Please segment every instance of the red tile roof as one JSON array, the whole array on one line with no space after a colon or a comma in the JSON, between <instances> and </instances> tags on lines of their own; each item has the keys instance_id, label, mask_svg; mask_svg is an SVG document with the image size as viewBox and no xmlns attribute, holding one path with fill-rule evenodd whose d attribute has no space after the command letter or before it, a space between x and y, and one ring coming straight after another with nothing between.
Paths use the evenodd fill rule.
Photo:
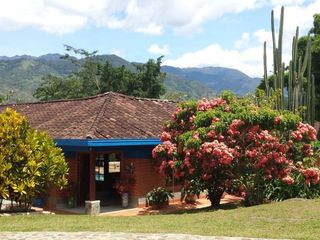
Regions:
<instances>
[{"instance_id":1,"label":"red tile roof","mask_svg":"<svg viewBox=\"0 0 320 240\"><path fill-rule=\"evenodd\" d=\"M82 99L53 101L7 105L0 105L0 111L7 107L13 108L21 114L27 117L32 126L40 130L46 130L54 139L81 139L90 138L94 139L117 138L157 138L161 133L164 122L170 118L176 107L176 103L171 101L133 97L115 93L109 92L107 93Z\"/></svg>"}]
</instances>

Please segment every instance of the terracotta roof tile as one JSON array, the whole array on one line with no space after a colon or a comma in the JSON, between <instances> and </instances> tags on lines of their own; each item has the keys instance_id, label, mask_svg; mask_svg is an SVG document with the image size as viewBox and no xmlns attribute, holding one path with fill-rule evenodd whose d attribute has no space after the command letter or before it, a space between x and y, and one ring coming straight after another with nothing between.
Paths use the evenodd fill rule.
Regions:
<instances>
[{"instance_id":1,"label":"terracotta roof tile","mask_svg":"<svg viewBox=\"0 0 320 240\"><path fill-rule=\"evenodd\" d=\"M9 107L16 109L21 114L26 116L30 122L32 126L38 129L47 131L52 137L57 139L62 138L78 139L91 138L95 139L112 138L150 138L159 137L164 123L174 111L176 106L175 102L163 100L132 97L120 94L110 92L96 96L82 99L53 101L8 105L1 105L0 110Z\"/></svg>"}]
</instances>

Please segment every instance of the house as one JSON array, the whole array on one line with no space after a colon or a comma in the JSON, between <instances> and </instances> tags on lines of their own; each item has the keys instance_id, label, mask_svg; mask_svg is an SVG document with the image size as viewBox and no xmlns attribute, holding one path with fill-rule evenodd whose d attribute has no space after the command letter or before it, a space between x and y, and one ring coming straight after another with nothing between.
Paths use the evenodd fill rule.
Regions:
<instances>
[{"instance_id":1,"label":"house","mask_svg":"<svg viewBox=\"0 0 320 240\"><path fill-rule=\"evenodd\" d=\"M135 183L130 191L130 204L137 206L140 198L144 197L146 193L155 187L165 185L165 178L159 174L152 161L151 156L152 149L160 142L160 135L165 121L169 120L176 107L176 103L171 101L155 99L149 99L127 96L120 94L110 92L96 96L80 99L17 104L13 105L1 105L0 111L9 106L21 114L27 117L32 127L48 132L49 134L63 150L70 169L68 179L73 186L72 190L76 200L76 205L83 205L86 200L100 200L102 205L119 204L119 196L113 186L120 178L134 179ZM47 204L50 208L54 208L58 205L66 201L66 196L72 192L65 191L59 191L55 189L50 189Z\"/></svg>"}]
</instances>

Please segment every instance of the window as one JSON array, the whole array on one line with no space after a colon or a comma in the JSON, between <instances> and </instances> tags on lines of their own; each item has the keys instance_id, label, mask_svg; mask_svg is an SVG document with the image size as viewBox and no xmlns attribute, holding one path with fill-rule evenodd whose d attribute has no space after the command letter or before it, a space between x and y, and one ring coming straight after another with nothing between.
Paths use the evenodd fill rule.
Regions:
<instances>
[{"instance_id":1,"label":"window","mask_svg":"<svg viewBox=\"0 0 320 240\"><path fill-rule=\"evenodd\" d=\"M106 154L98 154L96 158L95 175L96 181L104 181L105 179L105 174L107 173L111 174L116 173L120 173L120 154L113 153L110 153Z\"/></svg>"},{"instance_id":2,"label":"window","mask_svg":"<svg viewBox=\"0 0 320 240\"><path fill-rule=\"evenodd\" d=\"M104 175L105 171L104 170L105 166L105 162L104 155L98 155L97 159L96 157L95 175L96 181L104 181Z\"/></svg>"},{"instance_id":3,"label":"window","mask_svg":"<svg viewBox=\"0 0 320 240\"><path fill-rule=\"evenodd\" d=\"M119 173L120 171L120 160L119 155L115 154L116 153L111 153L110 155L109 153L108 160L108 167L109 173Z\"/></svg>"}]
</instances>

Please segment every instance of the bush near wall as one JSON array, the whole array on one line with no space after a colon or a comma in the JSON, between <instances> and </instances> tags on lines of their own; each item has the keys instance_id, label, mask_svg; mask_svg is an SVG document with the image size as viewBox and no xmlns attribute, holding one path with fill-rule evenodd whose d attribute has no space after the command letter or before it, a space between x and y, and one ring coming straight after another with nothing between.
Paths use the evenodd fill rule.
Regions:
<instances>
[{"instance_id":1,"label":"bush near wall","mask_svg":"<svg viewBox=\"0 0 320 240\"><path fill-rule=\"evenodd\" d=\"M34 198L45 193L50 184L63 188L67 183L66 176L68 172L68 167L63 155L62 150L56 146L52 139L45 133L31 128L26 118L20 115L12 109L7 108L0 115L0 199L9 199L18 203L20 207L29 208Z\"/></svg>"},{"instance_id":2,"label":"bush near wall","mask_svg":"<svg viewBox=\"0 0 320 240\"><path fill-rule=\"evenodd\" d=\"M259 204L267 200L281 200L296 197L314 198L320 196L320 189L319 178L320 172L315 162L319 159L319 152L316 147L317 143L316 132L312 126L302 123L300 117L288 111L279 111L271 109L269 102L263 102L250 98L237 99L231 92L223 92L220 97L210 100L192 101L181 103L172 116L171 120L165 124L162 136L163 143L153 149L153 157L160 166L160 172L164 174L169 178L173 176L177 179L184 182L185 188L196 189L202 191L207 191L209 199L213 206L219 207L220 199L224 191L243 196L247 205Z\"/></svg>"}]
</instances>

